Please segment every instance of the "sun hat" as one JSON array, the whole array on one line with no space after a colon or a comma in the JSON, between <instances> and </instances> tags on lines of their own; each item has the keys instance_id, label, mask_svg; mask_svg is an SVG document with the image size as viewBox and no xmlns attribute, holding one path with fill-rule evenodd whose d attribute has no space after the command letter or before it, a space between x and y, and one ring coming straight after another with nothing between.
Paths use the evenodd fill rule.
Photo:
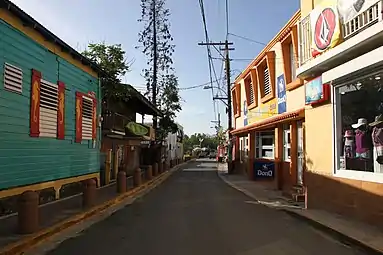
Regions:
<instances>
[{"instance_id":1,"label":"sun hat","mask_svg":"<svg viewBox=\"0 0 383 255\"><path fill-rule=\"evenodd\" d=\"M383 123L383 115L381 114L375 117L375 121L369 124L369 126L375 126L381 123Z\"/></svg>"},{"instance_id":2,"label":"sun hat","mask_svg":"<svg viewBox=\"0 0 383 255\"><path fill-rule=\"evenodd\" d=\"M359 118L356 124L352 124L351 126L355 129L356 129L363 125L367 125L368 124L367 119L363 118Z\"/></svg>"},{"instance_id":3,"label":"sun hat","mask_svg":"<svg viewBox=\"0 0 383 255\"><path fill-rule=\"evenodd\" d=\"M346 130L344 136L345 137L353 137L354 135L354 134L353 130Z\"/></svg>"}]
</instances>

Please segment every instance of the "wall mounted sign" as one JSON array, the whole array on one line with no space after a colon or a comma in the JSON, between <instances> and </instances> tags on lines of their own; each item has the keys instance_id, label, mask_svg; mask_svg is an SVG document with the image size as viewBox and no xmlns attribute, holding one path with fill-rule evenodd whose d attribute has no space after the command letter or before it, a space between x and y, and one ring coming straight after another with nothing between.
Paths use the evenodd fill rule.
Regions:
<instances>
[{"instance_id":1,"label":"wall mounted sign","mask_svg":"<svg viewBox=\"0 0 383 255\"><path fill-rule=\"evenodd\" d=\"M138 123L131 121L126 126L127 129L129 129L129 131L135 135L139 136L143 136L147 134L148 134L149 130L150 129Z\"/></svg>"},{"instance_id":2,"label":"wall mounted sign","mask_svg":"<svg viewBox=\"0 0 383 255\"><path fill-rule=\"evenodd\" d=\"M283 74L278 77L277 78L277 85L278 103L278 114L280 114L286 112L286 89L284 76Z\"/></svg>"},{"instance_id":3,"label":"wall mounted sign","mask_svg":"<svg viewBox=\"0 0 383 255\"><path fill-rule=\"evenodd\" d=\"M330 89L329 84L323 84L322 81L322 77L320 76L310 81L305 84L305 104L308 105L313 105L325 102L329 100L330 98Z\"/></svg>"},{"instance_id":4,"label":"wall mounted sign","mask_svg":"<svg viewBox=\"0 0 383 255\"><path fill-rule=\"evenodd\" d=\"M325 51L336 46L341 40L341 34L339 18L337 7L337 0L324 0L317 5L310 14L311 23L312 39L312 56L315 57Z\"/></svg>"},{"instance_id":5,"label":"wall mounted sign","mask_svg":"<svg viewBox=\"0 0 383 255\"><path fill-rule=\"evenodd\" d=\"M243 109L244 113L244 126L247 126L248 124L247 114L248 114L247 102L245 99L243 103L244 107L243 105L244 111Z\"/></svg>"},{"instance_id":6,"label":"wall mounted sign","mask_svg":"<svg viewBox=\"0 0 383 255\"><path fill-rule=\"evenodd\" d=\"M255 179L274 179L275 173L275 164L274 162L254 161L254 173Z\"/></svg>"},{"instance_id":7,"label":"wall mounted sign","mask_svg":"<svg viewBox=\"0 0 383 255\"><path fill-rule=\"evenodd\" d=\"M248 124L251 124L268 118L276 115L277 113L277 99L275 98L263 104L261 104L257 107L247 111L247 114Z\"/></svg>"}]
</instances>

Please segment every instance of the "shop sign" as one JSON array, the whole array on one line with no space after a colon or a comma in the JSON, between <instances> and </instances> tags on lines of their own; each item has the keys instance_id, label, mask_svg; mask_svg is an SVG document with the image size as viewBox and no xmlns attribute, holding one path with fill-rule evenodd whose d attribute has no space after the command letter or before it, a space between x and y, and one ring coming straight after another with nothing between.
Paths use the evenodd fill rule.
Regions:
<instances>
[{"instance_id":1,"label":"shop sign","mask_svg":"<svg viewBox=\"0 0 383 255\"><path fill-rule=\"evenodd\" d=\"M322 77L320 76L310 81L305 84L305 104L308 105L312 105L320 103L322 103L329 100L330 96L330 91L329 84L323 84L322 81Z\"/></svg>"},{"instance_id":2,"label":"shop sign","mask_svg":"<svg viewBox=\"0 0 383 255\"><path fill-rule=\"evenodd\" d=\"M251 124L276 115L277 113L277 101L275 98L271 100L264 104L262 104L256 108L247 111L247 116L248 124Z\"/></svg>"},{"instance_id":3,"label":"shop sign","mask_svg":"<svg viewBox=\"0 0 383 255\"><path fill-rule=\"evenodd\" d=\"M254 167L255 179L273 179L275 175L275 163L273 162L267 162L255 161L254 163Z\"/></svg>"},{"instance_id":4,"label":"shop sign","mask_svg":"<svg viewBox=\"0 0 383 255\"><path fill-rule=\"evenodd\" d=\"M339 44L342 38L341 37L340 21L338 12L337 8L337 4L339 0L324 0L316 5L315 9L310 13L311 24L312 38L312 56L315 57L325 51L334 47Z\"/></svg>"},{"instance_id":5,"label":"shop sign","mask_svg":"<svg viewBox=\"0 0 383 255\"><path fill-rule=\"evenodd\" d=\"M139 136L143 136L149 133L149 128L146 127L138 123L131 121L126 126L126 128L130 129L128 130L135 135Z\"/></svg>"},{"instance_id":6,"label":"shop sign","mask_svg":"<svg viewBox=\"0 0 383 255\"><path fill-rule=\"evenodd\" d=\"M280 114L286 112L286 89L284 76L282 73L277 79L277 85L278 103L278 114Z\"/></svg>"},{"instance_id":7,"label":"shop sign","mask_svg":"<svg viewBox=\"0 0 383 255\"><path fill-rule=\"evenodd\" d=\"M248 124L247 114L248 114L247 102L248 101L244 100L243 105L244 111L243 109L244 113L244 126L247 126Z\"/></svg>"}]
</instances>

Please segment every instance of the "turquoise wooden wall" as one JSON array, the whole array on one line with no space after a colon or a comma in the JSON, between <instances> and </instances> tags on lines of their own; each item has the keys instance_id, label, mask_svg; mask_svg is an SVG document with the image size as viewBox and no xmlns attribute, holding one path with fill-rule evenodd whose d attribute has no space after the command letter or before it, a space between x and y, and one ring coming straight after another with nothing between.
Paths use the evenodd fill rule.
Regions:
<instances>
[{"instance_id":1,"label":"turquoise wooden wall","mask_svg":"<svg viewBox=\"0 0 383 255\"><path fill-rule=\"evenodd\" d=\"M80 144L75 142L75 91L85 92L92 91L97 93L99 99L98 79L93 77L49 51L0 19L0 146L0 190L12 187L44 182L64 178L98 172L100 164L99 148L100 140L99 129L95 149L91 141L84 141ZM59 79L66 84L65 101L65 141L52 138L33 138L29 136L30 115L31 68L41 71L43 79L56 83ZM22 95L4 90L3 75L4 61L23 69L23 88ZM100 112L99 103L97 112Z\"/></svg>"}]
</instances>

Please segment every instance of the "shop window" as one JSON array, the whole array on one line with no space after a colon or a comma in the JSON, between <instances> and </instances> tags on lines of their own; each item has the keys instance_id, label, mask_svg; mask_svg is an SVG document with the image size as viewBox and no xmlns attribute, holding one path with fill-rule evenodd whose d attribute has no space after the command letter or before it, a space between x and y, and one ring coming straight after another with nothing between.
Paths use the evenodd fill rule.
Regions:
<instances>
[{"instance_id":1,"label":"shop window","mask_svg":"<svg viewBox=\"0 0 383 255\"><path fill-rule=\"evenodd\" d=\"M291 159L291 132L289 124L284 127L283 134L283 149L284 147L283 153L283 157L284 161L289 162Z\"/></svg>"},{"instance_id":2,"label":"shop window","mask_svg":"<svg viewBox=\"0 0 383 255\"><path fill-rule=\"evenodd\" d=\"M255 145L256 143L255 158L275 159L274 158L274 131L269 131L271 132L257 132L256 134L256 138Z\"/></svg>"},{"instance_id":3,"label":"shop window","mask_svg":"<svg viewBox=\"0 0 383 255\"><path fill-rule=\"evenodd\" d=\"M336 155L336 167L337 173L351 175L355 178L369 178L369 176L379 176L383 182L383 84L382 80L383 76L383 72L365 76L334 88L334 92L336 125L335 131ZM377 180L374 177L371 181Z\"/></svg>"},{"instance_id":4,"label":"shop window","mask_svg":"<svg viewBox=\"0 0 383 255\"><path fill-rule=\"evenodd\" d=\"M22 93L22 88L23 74L22 69L13 65L6 63L4 65L4 88L8 90L9 91L15 92Z\"/></svg>"},{"instance_id":5,"label":"shop window","mask_svg":"<svg viewBox=\"0 0 383 255\"><path fill-rule=\"evenodd\" d=\"M40 94L40 137L57 137L57 122L58 100L58 85L49 82L41 79Z\"/></svg>"}]
</instances>

